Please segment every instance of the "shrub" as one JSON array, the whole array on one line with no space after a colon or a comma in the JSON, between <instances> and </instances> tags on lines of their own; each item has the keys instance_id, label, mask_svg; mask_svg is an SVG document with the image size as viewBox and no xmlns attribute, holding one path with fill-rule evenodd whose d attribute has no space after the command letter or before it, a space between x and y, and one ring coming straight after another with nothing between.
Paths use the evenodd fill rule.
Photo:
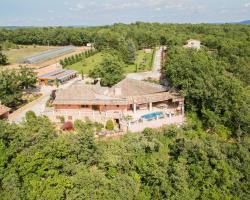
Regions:
<instances>
[{"instance_id":1,"label":"shrub","mask_svg":"<svg viewBox=\"0 0 250 200\"><path fill-rule=\"evenodd\" d=\"M174 126L170 126L166 128L163 130L164 137L165 136L172 138L177 136L177 128Z\"/></svg>"},{"instance_id":2,"label":"shrub","mask_svg":"<svg viewBox=\"0 0 250 200\"><path fill-rule=\"evenodd\" d=\"M112 131L110 130L114 130L114 125L113 120L109 119L106 123L106 129Z\"/></svg>"}]
</instances>

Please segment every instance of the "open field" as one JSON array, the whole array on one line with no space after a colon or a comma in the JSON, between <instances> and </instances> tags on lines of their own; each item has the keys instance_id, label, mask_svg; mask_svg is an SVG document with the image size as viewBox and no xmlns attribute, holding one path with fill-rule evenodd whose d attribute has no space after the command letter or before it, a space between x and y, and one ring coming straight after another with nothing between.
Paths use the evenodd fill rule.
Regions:
<instances>
[{"instance_id":1,"label":"open field","mask_svg":"<svg viewBox=\"0 0 250 200\"><path fill-rule=\"evenodd\" d=\"M59 47L51 46L40 46L27 45L23 46L22 47L24 48L16 49L12 49L5 51L4 50L4 54L6 54L8 58L8 60L10 64L18 63L22 58L29 56L31 56L35 54L41 53L41 52L56 48L58 48Z\"/></svg>"},{"instance_id":2,"label":"open field","mask_svg":"<svg viewBox=\"0 0 250 200\"><path fill-rule=\"evenodd\" d=\"M142 50L139 50L137 53L135 64L129 65L127 65L125 69L126 71L126 73L136 72L136 64L137 66L137 72L149 71L152 67L152 61L154 50L153 52L153 49L151 53L146 53ZM82 71L84 74L88 74L90 70L91 70L97 65L102 62L103 58L105 57L105 53L100 52L96 54L95 55L88 58L83 61L76 63L67 67L68 69L72 69L77 71L80 72Z\"/></svg>"}]
</instances>

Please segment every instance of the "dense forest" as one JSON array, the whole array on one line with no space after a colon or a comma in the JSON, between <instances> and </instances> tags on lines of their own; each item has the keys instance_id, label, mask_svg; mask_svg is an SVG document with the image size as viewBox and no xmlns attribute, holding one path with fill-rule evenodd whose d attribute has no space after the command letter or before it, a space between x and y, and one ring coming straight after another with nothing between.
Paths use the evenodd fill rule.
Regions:
<instances>
[{"instance_id":1,"label":"dense forest","mask_svg":"<svg viewBox=\"0 0 250 200\"><path fill-rule=\"evenodd\" d=\"M250 199L249 189L250 185L250 138L246 136L236 139L226 140L216 134L208 134L202 130L202 126L198 119L193 116L184 128L169 127L159 130L145 129L142 133L134 134L128 134L120 138L113 139L103 138L95 139L93 132L95 128L94 123L75 121L75 131L70 133L64 133L57 131L52 123L46 117L37 117L31 112L26 114L26 119L22 124L18 125L0 121L0 147L1 151L0 158L1 162L0 167L1 194L0 199L32 199L111 199L139 199L143 200L150 199L242 199Z\"/></svg>"},{"instance_id":2,"label":"dense forest","mask_svg":"<svg viewBox=\"0 0 250 200\"><path fill-rule=\"evenodd\" d=\"M74 122L75 131L68 133L60 131L45 117L37 117L32 113L28 113L24 122L18 125L0 121L0 199L177 199L250 199L250 136L250 26L225 24L218 25L204 24L195 25L185 24L166 24L138 22L130 25L116 24L110 26L82 28L51 27L47 28L0 29L0 43L7 41L14 44L65 45L73 44L79 46L91 42L95 44L95 48L99 51L111 52L105 61L91 72L92 77L102 77L102 84L109 86L120 80L123 76L123 63L133 63L135 50L154 47L160 45L166 45L167 49L163 72L169 83L171 90L179 91L185 98L185 108L188 121L183 127L169 127L158 130L146 129L142 133L130 134L114 139L100 138L94 139L95 125L91 122ZM6 90L11 98L16 98L12 85L18 88L19 94L24 86L21 81L17 87L13 81L7 81L11 74L0 73L0 82L6 86L0 88L1 98L10 105L12 100L5 95ZM200 51L182 48L189 38L201 40L203 46Z\"/></svg>"}]
</instances>

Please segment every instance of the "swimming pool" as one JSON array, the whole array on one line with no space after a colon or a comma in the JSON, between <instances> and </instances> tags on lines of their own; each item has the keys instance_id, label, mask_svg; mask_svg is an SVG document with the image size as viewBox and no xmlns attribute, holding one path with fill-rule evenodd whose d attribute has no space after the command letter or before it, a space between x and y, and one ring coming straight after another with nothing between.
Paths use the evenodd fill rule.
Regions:
<instances>
[{"instance_id":1,"label":"swimming pool","mask_svg":"<svg viewBox=\"0 0 250 200\"><path fill-rule=\"evenodd\" d=\"M153 113L147 114L142 116L141 118L146 119L150 120L148 119L154 119L158 117L163 117L164 116L163 112L155 112Z\"/></svg>"}]
</instances>

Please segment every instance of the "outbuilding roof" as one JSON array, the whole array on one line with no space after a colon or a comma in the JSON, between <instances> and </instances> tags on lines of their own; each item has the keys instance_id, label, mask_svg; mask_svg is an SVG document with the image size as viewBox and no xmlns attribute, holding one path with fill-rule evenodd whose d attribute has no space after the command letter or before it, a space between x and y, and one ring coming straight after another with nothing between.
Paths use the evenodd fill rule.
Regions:
<instances>
[{"instance_id":1,"label":"outbuilding roof","mask_svg":"<svg viewBox=\"0 0 250 200\"><path fill-rule=\"evenodd\" d=\"M55 70L51 72L38 76L38 79L42 79L53 80L57 79L60 80L69 76L73 75L77 73L77 71L73 70L66 70L62 69L59 69Z\"/></svg>"}]
</instances>

